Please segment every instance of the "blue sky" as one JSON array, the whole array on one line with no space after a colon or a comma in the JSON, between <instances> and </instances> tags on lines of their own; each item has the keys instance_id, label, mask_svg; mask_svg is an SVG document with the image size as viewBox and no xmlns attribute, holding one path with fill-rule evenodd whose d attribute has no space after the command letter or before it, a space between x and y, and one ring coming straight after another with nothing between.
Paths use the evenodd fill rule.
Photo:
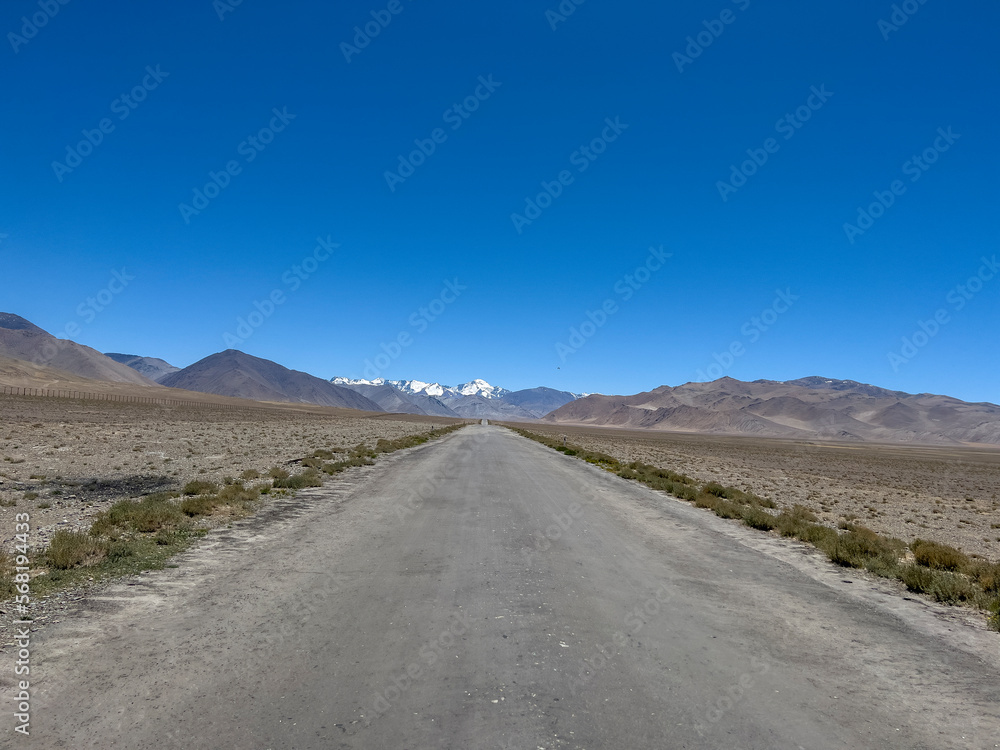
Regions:
<instances>
[{"instance_id":1,"label":"blue sky","mask_svg":"<svg viewBox=\"0 0 1000 750\"><path fill-rule=\"evenodd\" d=\"M229 346L325 377L375 375L456 383L480 377L509 388L541 386L620 394L715 377L787 379L815 374L1000 403L997 243L997 5L989 3L876 3L854 0L823 5L719 0L686 4L526 1L490 5L412 0L339 3L187 0L157 3L10 0L0 8L4 84L10 109L0 139L0 248L5 274L0 307L97 349L159 356L181 367Z\"/></svg>"}]
</instances>

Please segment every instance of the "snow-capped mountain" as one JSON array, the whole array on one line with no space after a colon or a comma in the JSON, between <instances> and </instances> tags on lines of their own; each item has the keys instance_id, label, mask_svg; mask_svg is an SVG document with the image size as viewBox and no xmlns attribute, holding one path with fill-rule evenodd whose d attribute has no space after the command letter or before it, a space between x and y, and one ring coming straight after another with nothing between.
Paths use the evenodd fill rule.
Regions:
<instances>
[{"instance_id":1,"label":"snow-capped mountain","mask_svg":"<svg viewBox=\"0 0 1000 750\"><path fill-rule=\"evenodd\" d=\"M489 399L499 399L511 392L509 390L491 385L485 381L480 379L476 379L471 382L459 385L454 388L455 391L463 396L477 395Z\"/></svg>"},{"instance_id":2,"label":"snow-capped mountain","mask_svg":"<svg viewBox=\"0 0 1000 750\"><path fill-rule=\"evenodd\" d=\"M454 386L417 380L389 380L380 377L372 380L336 377L331 379L332 383L355 391L376 402L387 411L470 418L484 418L515 421L539 418L577 398L576 394L543 387L513 391L492 385L480 378Z\"/></svg>"},{"instance_id":3,"label":"snow-capped mountain","mask_svg":"<svg viewBox=\"0 0 1000 750\"><path fill-rule=\"evenodd\" d=\"M406 393L417 394L422 393L430 396L439 397L446 395L451 389L438 383L429 383L417 380L409 380L407 381L399 380L397 381L387 381L388 384Z\"/></svg>"},{"instance_id":4,"label":"snow-capped mountain","mask_svg":"<svg viewBox=\"0 0 1000 750\"><path fill-rule=\"evenodd\" d=\"M336 385L367 385L375 386L388 385L408 394L423 394L445 400L450 400L462 398L466 396L479 396L489 399L498 399L511 392L506 389L491 385L482 379L478 379L452 387L440 384L416 380L388 380L381 378L371 380L336 377L330 381Z\"/></svg>"}]
</instances>

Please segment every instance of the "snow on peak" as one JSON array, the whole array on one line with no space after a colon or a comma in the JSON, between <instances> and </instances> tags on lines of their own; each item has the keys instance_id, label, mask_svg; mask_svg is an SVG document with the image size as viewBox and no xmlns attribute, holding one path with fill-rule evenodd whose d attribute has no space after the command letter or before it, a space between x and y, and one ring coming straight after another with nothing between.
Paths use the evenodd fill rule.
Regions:
<instances>
[{"instance_id":1,"label":"snow on peak","mask_svg":"<svg viewBox=\"0 0 1000 750\"><path fill-rule=\"evenodd\" d=\"M505 389L493 386L480 378L457 386L452 390L463 396L477 395L488 399L499 398L510 392Z\"/></svg>"},{"instance_id":2,"label":"snow on peak","mask_svg":"<svg viewBox=\"0 0 1000 750\"><path fill-rule=\"evenodd\" d=\"M446 389L438 383L432 383L416 380L396 380L392 381L387 381L388 384L406 393L414 394L418 394L422 393L431 396L438 396L443 395Z\"/></svg>"},{"instance_id":3,"label":"snow on peak","mask_svg":"<svg viewBox=\"0 0 1000 750\"><path fill-rule=\"evenodd\" d=\"M387 382L382 378L377 378L373 380L359 379L352 379L344 377L336 377L331 379L331 382L336 385L370 385L377 386L385 384Z\"/></svg>"},{"instance_id":4,"label":"snow on peak","mask_svg":"<svg viewBox=\"0 0 1000 750\"><path fill-rule=\"evenodd\" d=\"M344 377L334 377L330 381L336 385L389 385L407 394L424 394L428 396L449 399L456 399L468 396L478 396L488 399L501 398L511 391L500 387L493 386L484 380L478 379L452 387L435 382L429 382L417 380L387 380L383 378L377 378L373 380L359 379L352 379Z\"/></svg>"}]
</instances>

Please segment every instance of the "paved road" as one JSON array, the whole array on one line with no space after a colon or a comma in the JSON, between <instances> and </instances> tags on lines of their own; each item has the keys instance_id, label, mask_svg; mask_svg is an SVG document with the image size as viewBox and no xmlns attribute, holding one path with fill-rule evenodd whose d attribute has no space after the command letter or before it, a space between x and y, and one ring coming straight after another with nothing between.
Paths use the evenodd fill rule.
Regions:
<instances>
[{"instance_id":1,"label":"paved road","mask_svg":"<svg viewBox=\"0 0 1000 750\"><path fill-rule=\"evenodd\" d=\"M547 749L782 748L991 748L1000 746L998 637L942 616L935 608L891 595L818 559L803 547L745 529L530 442L500 427L476 425L270 507L260 516L217 534L179 559L180 567L143 576L137 585L117 585L35 636L35 694L30 741L6 739L9 745L54 748L488 748Z\"/></svg>"}]
</instances>

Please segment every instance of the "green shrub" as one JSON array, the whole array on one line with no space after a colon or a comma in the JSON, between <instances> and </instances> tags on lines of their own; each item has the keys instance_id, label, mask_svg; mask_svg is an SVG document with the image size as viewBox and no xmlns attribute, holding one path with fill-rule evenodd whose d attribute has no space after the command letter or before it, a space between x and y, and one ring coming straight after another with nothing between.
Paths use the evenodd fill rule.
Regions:
<instances>
[{"instance_id":1,"label":"green shrub","mask_svg":"<svg viewBox=\"0 0 1000 750\"><path fill-rule=\"evenodd\" d=\"M686 476L669 470L638 462L632 462L627 467L639 473L642 477L649 478L656 478L665 479L678 484L693 484L693 480Z\"/></svg>"},{"instance_id":2,"label":"green shrub","mask_svg":"<svg viewBox=\"0 0 1000 750\"><path fill-rule=\"evenodd\" d=\"M756 529L768 531L775 528L778 524L778 520L774 516L759 508L755 507L749 507L743 511L743 520L746 525Z\"/></svg>"},{"instance_id":3,"label":"green shrub","mask_svg":"<svg viewBox=\"0 0 1000 750\"><path fill-rule=\"evenodd\" d=\"M183 494L188 496L195 495L200 495L211 494L217 490L217 485L212 482L201 480L195 480L187 483L183 489Z\"/></svg>"},{"instance_id":4,"label":"green shrub","mask_svg":"<svg viewBox=\"0 0 1000 750\"><path fill-rule=\"evenodd\" d=\"M269 469L269 476L274 479L279 480L287 479L290 475L289 471L282 467L276 466Z\"/></svg>"},{"instance_id":5,"label":"green shrub","mask_svg":"<svg viewBox=\"0 0 1000 750\"><path fill-rule=\"evenodd\" d=\"M909 590L915 593L927 593L932 589L934 578L934 572L927 568L916 564L907 564L900 567L899 578Z\"/></svg>"},{"instance_id":6,"label":"green shrub","mask_svg":"<svg viewBox=\"0 0 1000 750\"><path fill-rule=\"evenodd\" d=\"M816 522L820 519L809 509L801 504L794 504L790 510L785 512L789 514L794 519L807 522Z\"/></svg>"},{"instance_id":7,"label":"green shrub","mask_svg":"<svg viewBox=\"0 0 1000 750\"><path fill-rule=\"evenodd\" d=\"M0 601L13 597L16 593L16 583L14 579L15 571L14 559L4 550L0 550Z\"/></svg>"},{"instance_id":8,"label":"green shrub","mask_svg":"<svg viewBox=\"0 0 1000 750\"><path fill-rule=\"evenodd\" d=\"M109 561L115 562L132 557L136 555L133 542L125 540L119 540L108 544L106 556Z\"/></svg>"},{"instance_id":9,"label":"green shrub","mask_svg":"<svg viewBox=\"0 0 1000 750\"><path fill-rule=\"evenodd\" d=\"M825 552L833 548L837 543L839 539L839 535L837 531L829 527L817 524L808 524L800 528L796 535L800 540L812 544L821 550Z\"/></svg>"},{"instance_id":10,"label":"green shrub","mask_svg":"<svg viewBox=\"0 0 1000 750\"><path fill-rule=\"evenodd\" d=\"M716 496L705 493L698 493L693 500L695 506L699 508L705 508L714 510L714 509L721 499Z\"/></svg>"},{"instance_id":11,"label":"green shrub","mask_svg":"<svg viewBox=\"0 0 1000 750\"><path fill-rule=\"evenodd\" d=\"M220 491L216 497L217 504L222 505L238 507L245 510L251 509L259 498L260 490L254 487L247 488L241 483L236 483Z\"/></svg>"},{"instance_id":12,"label":"green shrub","mask_svg":"<svg viewBox=\"0 0 1000 750\"><path fill-rule=\"evenodd\" d=\"M60 530L55 533L46 552L46 558L49 565L58 570L68 570L75 567L97 563L105 556L106 552L105 546L85 532Z\"/></svg>"},{"instance_id":13,"label":"green shrub","mask_svg":"<svg viewBox=\"0 0 1000 750\"><path fill-rule=\"evenodd\" d=\"M936 570L959 571L969 566L970 560L965 554L952 546L920 539L915 539L910 546L917 563Z\"/></svg>"},{"instance_id":14,"label":"green shrub","mask_svg":"<svg viewBox=\"0 0 1000 750\"><path fill-rule=\"evenodd\" d=\"M723 518L734 519L741 519L743 516L743 508L737 504L730 502L727 500L719 498L712 509L719 516Z\"/></svg>"},{"instance_id":15,"label":"green shrub","mask_svg":"<svg viewBox=\"0 0 1000 750\"><path fill-rule=\"evenodd\" d=\"M1000 563L991 563L984 561L970 562L965 571L987 594L1000 595Z\"/></svg>"},{"instance_id":16,"label":"green shrub","mask_svg":"<svg viewBox=\"0 0 1000 750\"><path fill-rule=\"evenodd\" d=\"M832 562L845 567L886 569L895 565L906 547L901 541L881 536L875 532L862 526L855 526L840 534L835 544L826 551Z\"/></svg>"},{"instance_id":17,"label":"green shrub","mask_svg":"<svg viewBox=\"0 0 1000 750\"><path fill-rule=\"evenodd\" d=\"M363 443L360 443L350 450L350 455L353 456L360 457L375 458L377 454Z\"/></svg>"},{"instance_id":18,"label":"green shrub","mask_svg":"<svg viewBox=\"0 0 1000 750\"><path fill-rule=\"evenodd\" d=\"M792 513L786 511L779 514L776 519L777 522L776 527L781 535L787 537L799 537L810 524L804 519L796 516Z\"/></svg>"},{"instance_id":19,"label":"green shrub","mask_svg":"<svg viewBox=\"0 0 1000 750\"><path fill-rule=\"evenodd\" d=\"M1000 597L992 602L989 608L992 613L988 619L988 627L992 630L1000 632Z\"/></svg>"},{"instance_id":20,"label":"green shrub","mask_svg":"<svg viewBox=\"0 0 1000 750\"><path fill-rule=\"evenodd\" d=\"M170 500L170 496L165 493L158 493L144 497L140 502L129 499L116 502L107 510L97 514L91 526L91 534L95 536L107 535L116 530L130 530L145 533L154 532L164 528L174 528L183 525L184 519L180 508Z\"/></svg>"},{"instance_id":21,"label":"green shrub","mask_svg":"<svg viewBox=\"0 0 1000 750\"><path fill-rule=\"evenodd\" d=\"M345 460L323 464L321 470L325 473L331 475L342 472L351 467L360 466L373 465L375 462L366 457L355 457L357 456Z\"/></svg>"},{"instance_id":22,"label":"green shrub","mask_svg":"<svg viewBox=\"0 0 1000 750\"><path fill-rule=\"evenodd\" d=\"M169 531L165 529L161 529L154 538L157 545L166 546L174 543L178 537L177 532Z\"/></svg>"},{"instance_id":23,"label":"green shrub","mask_svg":"<svg viewBox=\"0 0 1000 750\"><path fill-rule=\"evenodd\" d=\"M750 505L771 508L775 508L776 504L772 501L733 487L724 486L716 482L709 482L702 487L702 491L708 494L736 502L745 505Z\"/></svg>"},{"instance_id":24,"label":"green shrub","mask_svg":"<svg viewBox=\"0 0 1000 750\"><path fill-rule=\"evenodd\" d=\"M968 578L953 572L933 569L919 564L912 563L900 567L899 577L911 592L929 595L939 602L951 604L964 603L974 603L989 604Z\"/></svg>"},{"instance_id":25,"label":"green shrub","mask_svg":"<svg viewBox=\"0 0 1000 750\"><path fill-rule=\"evenodd\" d=\"M730 498L729 488L728 488L716 482L709 482L704 485L702 489L703 492L720 498Z\"/></svg>"},{"instance_id":26,"label":"green shrub","mask_svg":"<svg viewBox=\"0 0 1000 750\"><path fill-rule=\"evenodd\" d=\"M181 512L190 517L209 515L213 512L218 503L217 498L213 495L197 495L199 496L188 497L183 500L180 505Z\"/></svg>"},{"instance_id":27,"label":"green shrub","mask_svg":"<svg viewBox=\"0 0 1000 750\"><path fill-rule=\"evenodd\" d=\"M273 484L274 488L301 489L307 487L322 486L322 480L318 473L313 469L309 468L299 474L282 479L274 479Z\"/></svg>"}]
</instances>

